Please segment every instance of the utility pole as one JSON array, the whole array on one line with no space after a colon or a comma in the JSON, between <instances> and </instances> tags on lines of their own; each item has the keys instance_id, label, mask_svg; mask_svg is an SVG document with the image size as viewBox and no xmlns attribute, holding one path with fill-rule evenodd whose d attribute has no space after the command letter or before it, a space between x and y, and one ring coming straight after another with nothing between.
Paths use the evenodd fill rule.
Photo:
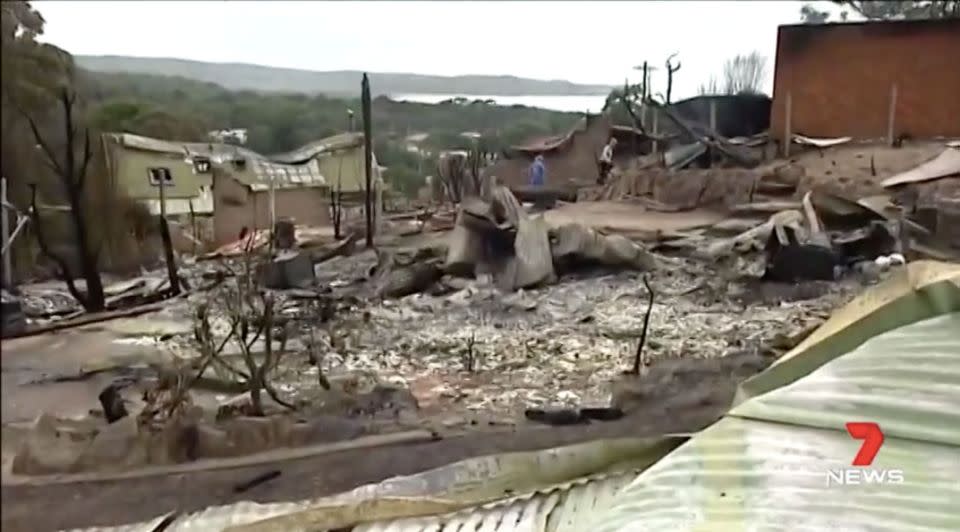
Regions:
<instances>
[{"instance_id":1,"label":"utility pole","mask_svg":"<svg viewBox=\"0 0 960 532\"><path fill-rule=\"evenodd\" d=\"M372 173L372 133L371 100L368 74L364 73L362 80L361 92L362 114L364 134L364 148L365 178L365 210L367 234L366 235L366 244L368 249L373 248L374 236L373 232L374 228L373 217L373 193L372 188L373 184Z\"/></svg>"}]
</instances>

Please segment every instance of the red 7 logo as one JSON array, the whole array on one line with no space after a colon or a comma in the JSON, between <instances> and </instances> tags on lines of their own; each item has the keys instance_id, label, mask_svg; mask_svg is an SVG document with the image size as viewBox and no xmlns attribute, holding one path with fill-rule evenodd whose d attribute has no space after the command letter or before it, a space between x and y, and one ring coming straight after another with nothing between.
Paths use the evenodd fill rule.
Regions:
<instances>
[{"instance_id":1,"label":"red 7 logo","mask_svg":"<svg viewBox=\"0 0 960 532\"><path fill-rule=\"evenodd\" d=\"M852 438L864 440L852 463L853 466L867 466L871 465L884 441L884 436L878 424L873 422L848 422L845 427Z\"/></svg>"}]
</instances>

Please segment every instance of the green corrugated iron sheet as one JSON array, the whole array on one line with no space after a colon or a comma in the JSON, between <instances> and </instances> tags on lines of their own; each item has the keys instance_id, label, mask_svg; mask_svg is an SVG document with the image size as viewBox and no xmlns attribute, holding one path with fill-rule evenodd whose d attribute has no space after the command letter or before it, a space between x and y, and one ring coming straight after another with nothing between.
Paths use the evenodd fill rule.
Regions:
<instances>
[{"instance_id":1,"label":"green corrugated iron sheet","mask_svg":"<svg viewBox=\"0 0 960 532\"><path fill-rule=\"evenodd\" d=\"M878 423L888 438L894 437L955 446L960 446L960 311L932 318L876 336L852 352L831 362L791 385L775 390L735 407L729 414L737 417L843 431L845 422L865 419Z\"/></svg>"},{"instance_id":2,"label":"green corrugated iron sheet","mask_svg":"<svg viewBox=\"0 0 960 532\"><path fill-rule=\"evenodd\" d=\"M538 504L550 505L549 515L556 527L569 521L574 514L579 518L589 516L581 510L611 498L613 491L689 438L685 435L650 438L620 438L594 441L545 450L509 453L472 458L413 475L396 477L334 496L300 501L268 504L245 502L211 508L176 517L164 532L221 531L249 531L253 532L342 529L357 523L369 521L391 522L396 519L418 516L435 516L444 520L454 512L473 507L476 513L494 521L498 515L511 515L513 510L530 512ZM91 528L71 532L150 532L161 517L151 521L118 527ZM503 513L508 506L512 511ZM574 530L562 527L557 530Z\"/></svg>"},{"instance_id":3,"label":"green corrugated iron sheet","mask_svg":"<svg viewBox=\"0 0 960 532\"><path fill-rule=\"evenodd\" d=\"M620 489L636 477L636 473L584 479L551 489L443 515L387 520L356 526L352 532L438 532L442 531L457 532L580 532L587 530L588 520L597 510L608 507Z\"/></svg>"},{"instance_id":4,"label":"green corrugated iron sheet","mask_svg":"<svg viewBox=\"0 0 960 532\"><path fill-rule=\"evenodd\" d=\"M898 327L943 314L960 311L960 265L935 261L917 261L898 271L883 282L867 290L848 304L834 312L827 321L799 345L779 359L767 370L743 383L737 393L736 404L790 383L808 374L825 363L851 351L874 336Z\"/></svg>"},{"instance_id":5,"label":"green corrugated iron sheet","mask_svg":"<svg viewBox=\"0 0 960 532\"><path fill-rule=\"evenodd\" d=\"M725 418L685 444L639 476L635 482L623 490L610 512L604 512L589 529L600 532L656 530L686 531L701 530L960 530L960 311L933 317L880 334L791 384L748 400L733 409ZM862 442L847 435L845 422L870 421L880 424L886 439L870 469L875 472L898 469L903 471L904 483L828 485L829 473L842 474L843 469L864 470L850 465Z\"/></svg>"},{"instance_id":6,"label":"green corrugated iron sheet","mask_svg":"<svg viewBox=\"0 0 960 532\"><path fill-rule=\"evenodd\" d=\"M926 530L960 530L960 487L958 483L960 449L910 440L888 438L875 461L876 467L903 469L905 484L827 486L828 471L847 467L860 445L844 432L726 417L640 475L632 484L624 489L610 509L596 514L594 522L583 529L597 532L771 530L886 530L900 532Z\"/></svg>"}]
</instances>

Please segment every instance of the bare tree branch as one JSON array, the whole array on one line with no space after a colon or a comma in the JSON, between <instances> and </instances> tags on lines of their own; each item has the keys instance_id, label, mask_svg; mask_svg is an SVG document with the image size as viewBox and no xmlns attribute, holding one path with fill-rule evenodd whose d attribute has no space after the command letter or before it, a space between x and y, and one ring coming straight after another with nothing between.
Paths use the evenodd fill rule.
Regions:
<instances>
[{"instance_id":1,"label":"bare tree branch","mask_svg":"<svg viewBox=\"0 0 960 532\"><path fill-rule=\"evenodd\" d=\"M766 64L766 58L756 52L745 55L738 55L726 61L723 68L724 93L732 95L744 93L760 93L767 75Z\"/></svg>"},{"instance_id":2,"label":"bare tree branch","mask_svg":"<svg viewBox=\"0 0 960 532\"><path fill-rule=\"evenodd\" d=\"M54 155L52 149L40 133L36 122L23 110L18 107L18 110L27 120L35 140L46 155L46 160L44 161L60 178L64 173L64 171Z\"/></svg>"},{"instance_id":3,"label":"bare tree branch","mask_svg":"<svg viewBox=\"0 0 960 532\"><path fill-rule=\"evenodd\" d=\"M648 303L648 307L644 317L643 325L635 356L634 363L631 372L635 375L639 375L641 364L643 360L643 349L645 345L650 317L654 300L654 293L649 283L646 275L643 275L642 280L649 294Z\"/></svg>"}]
</instances>

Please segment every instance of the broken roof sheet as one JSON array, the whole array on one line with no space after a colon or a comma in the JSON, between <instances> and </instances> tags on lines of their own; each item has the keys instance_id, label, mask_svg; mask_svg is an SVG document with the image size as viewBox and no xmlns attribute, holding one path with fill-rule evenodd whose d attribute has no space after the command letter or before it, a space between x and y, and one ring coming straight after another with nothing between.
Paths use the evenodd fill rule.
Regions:
<instances>
[{"instance_id":1,"label":"broken roof sheet","mask_svg":"<svg viewBox=\"0 0 960 532\"><path fill-rule=\"evenodd\" d=\"M573 130L563 135L542 137L529 140L526 144L511 146L510 150L529 153L540 153L559 149L571 140L575 131Z\"/></svg>"},{"instance_id":2,"label":"broken roof sheet","mask_svg":"<svg viewBox=\"0 0 960 532\"><path fill-rule=\"evenodd\" d=\"M534 138L521 145L511 146L508 150L533 154L556 150L562 147L571 141L575 133L585 131L593 118L583 117L567 132L563 134Z\"/></svg>"},{"instance_id":3,"label":"broken roof sheet","mask_svg":"<svg viewBox=\"0 0 960 532\"><path fill-rule=\"evenodd\" d=\"M202 156L208 157L215 163L227 162L241 158L247 159L263 157L259 154L243 147L220 143L203 143L170 141L158 139L127 133L114 133L109 135L122 146L138 150L162 153Z\"/></svg>"},{"instance_id":4,"label":"broken roof sheet","mask_svg":"<svg viewBox=\"0 0 960 532\"><path fill-rule=\"evenodd\" d=\"M877 335L854 351L836 359L793 384L748 401L640 475L637 480L619 494L611 510L602 513L589 529L600 532L658 530L742 530L781 529L786 522L791 530L956 530L958 516L955 504L960 498L960 460L960 416L954 407L960 400L960 313L945 314ZM844 425L849 421L878 422L886 437L870 471L900 471L903 481L851 486L836 484L836 476L849 467L861 443L849 436Z\"/></svg>"},{"instance_id":5,"label":"broken roof sheet","mask_svg":"<svg viewBox=\"0 0 960 532\"><path fill-rule=\"evenodd\" d=\"M636 475L636 471L645 468L686 440L687 436L678 435L659 438L620 438L594 441L545 450L507 453L468 459L413 475L396 477L336 495L311 500L263 504L245 502L210 508L176 517L165 530L169 532L195 530L265 532L269 530L338 530L360 525L352 530L458 530L457 525L466 522L506 526L489 530L540 530L579 532L589 513L583 510L608 506L617 491ZM88 532L150 531L157 520L117 527L89 528ZM521 523L535 526L531 529L515 528ZM504 498L510 491L521 495ZM518 523L522 514L527 519Z\"/></svg>"},{"instance_id":6,"label":"broken roof sheet","mask_svg":"<svg viewBox=\"0 0 960 532\"><path fill-rule=\"evenodd\" d=\"M631 530L777 529L790 522L790 529L897 530L954 530L958 522L954 500L960 500L960 461L955 460L960 446L960 416L953 407L960 399L960 265L926 261L915 263L859 297L838 312L811 337L763 373L742 386L752 392L724 418L642 473L633 484L622 490L610 511L603 513L589 529L604 532ZM854 486L830 485L830 473L847 469L861 444L847 434L845 424L850 421L878 422L886 436L874 470L901 470L903 482ZM806 358L805 364L789 364Z\"/></svg>"},{"instance_id":7,"label":"broken roof sheet","mask_svg":"<svg viewBox=\"0 0 960 532\"><path fill-rule=\"evenodd\" d=\"M918 183L956 175L960 175L960 149L949 147L937 157L910 170L888 178L882 182L882 186L887 188L910 183Z\"/></svg>"},{"instance_id":8,"label":"broken roof sheet","mask_svg":"<svg viewBox=\"0 0 960 532\"><path fill-rule=\"evenodd\" d=\"M347 132L319 140L300 147L292 151L280 154L272 155L268 159L275 162L289 164L298 164L313 158L322 153L346 149L357 148L362 147L365 134L356 132Z\"/></svg>"},{"instance_id":9,"label":"broken roof sheet","mask_svg":"<svg viewBox=\"0 0 960 532\"><path fill-rule=\"evenodd\" d=\"M255 180L245 179L251 174L245 173L234 173L233 176L253 190L258 191L269 190L271 182L277 188L315 187L327 185L327 181L321 173L317 160L310 160L303 164L293 165L281 164L259 158L250 160Z\"/></svg>"},{"instance_id":10,"label":"broken roof sheet","mask_svg":"<svg viewBox=\"0 0 960 532\"><path fill-rule=\"evenodd\" d=\"M581 118L568 132L558 135L554 135L538 137L529 140L523 144L511 146L509 150L531 154L536 154L560 149L567 145L574 137L578 133L584 132L593 120L606 118L602 115L588 118ZM616 133L636 136L646 138L652 138L651 136L636 128L628 126L611 124L610 126L611 133ZM669 136L656 137L659 141L669 138Z\"/></svg>"},{"instance_id":11,"label":"broken roof sheet","mask_svg":"<svg viewBox=\"0 0 960 532\"><path fill-rule=\"evenodd\" d=\"M844 144L851 141L853 137L823 138L806 137L795 133L792 138L792 142L802 145L807 145L822 148L831 147Z\"/></svg>"}]
</instances>

